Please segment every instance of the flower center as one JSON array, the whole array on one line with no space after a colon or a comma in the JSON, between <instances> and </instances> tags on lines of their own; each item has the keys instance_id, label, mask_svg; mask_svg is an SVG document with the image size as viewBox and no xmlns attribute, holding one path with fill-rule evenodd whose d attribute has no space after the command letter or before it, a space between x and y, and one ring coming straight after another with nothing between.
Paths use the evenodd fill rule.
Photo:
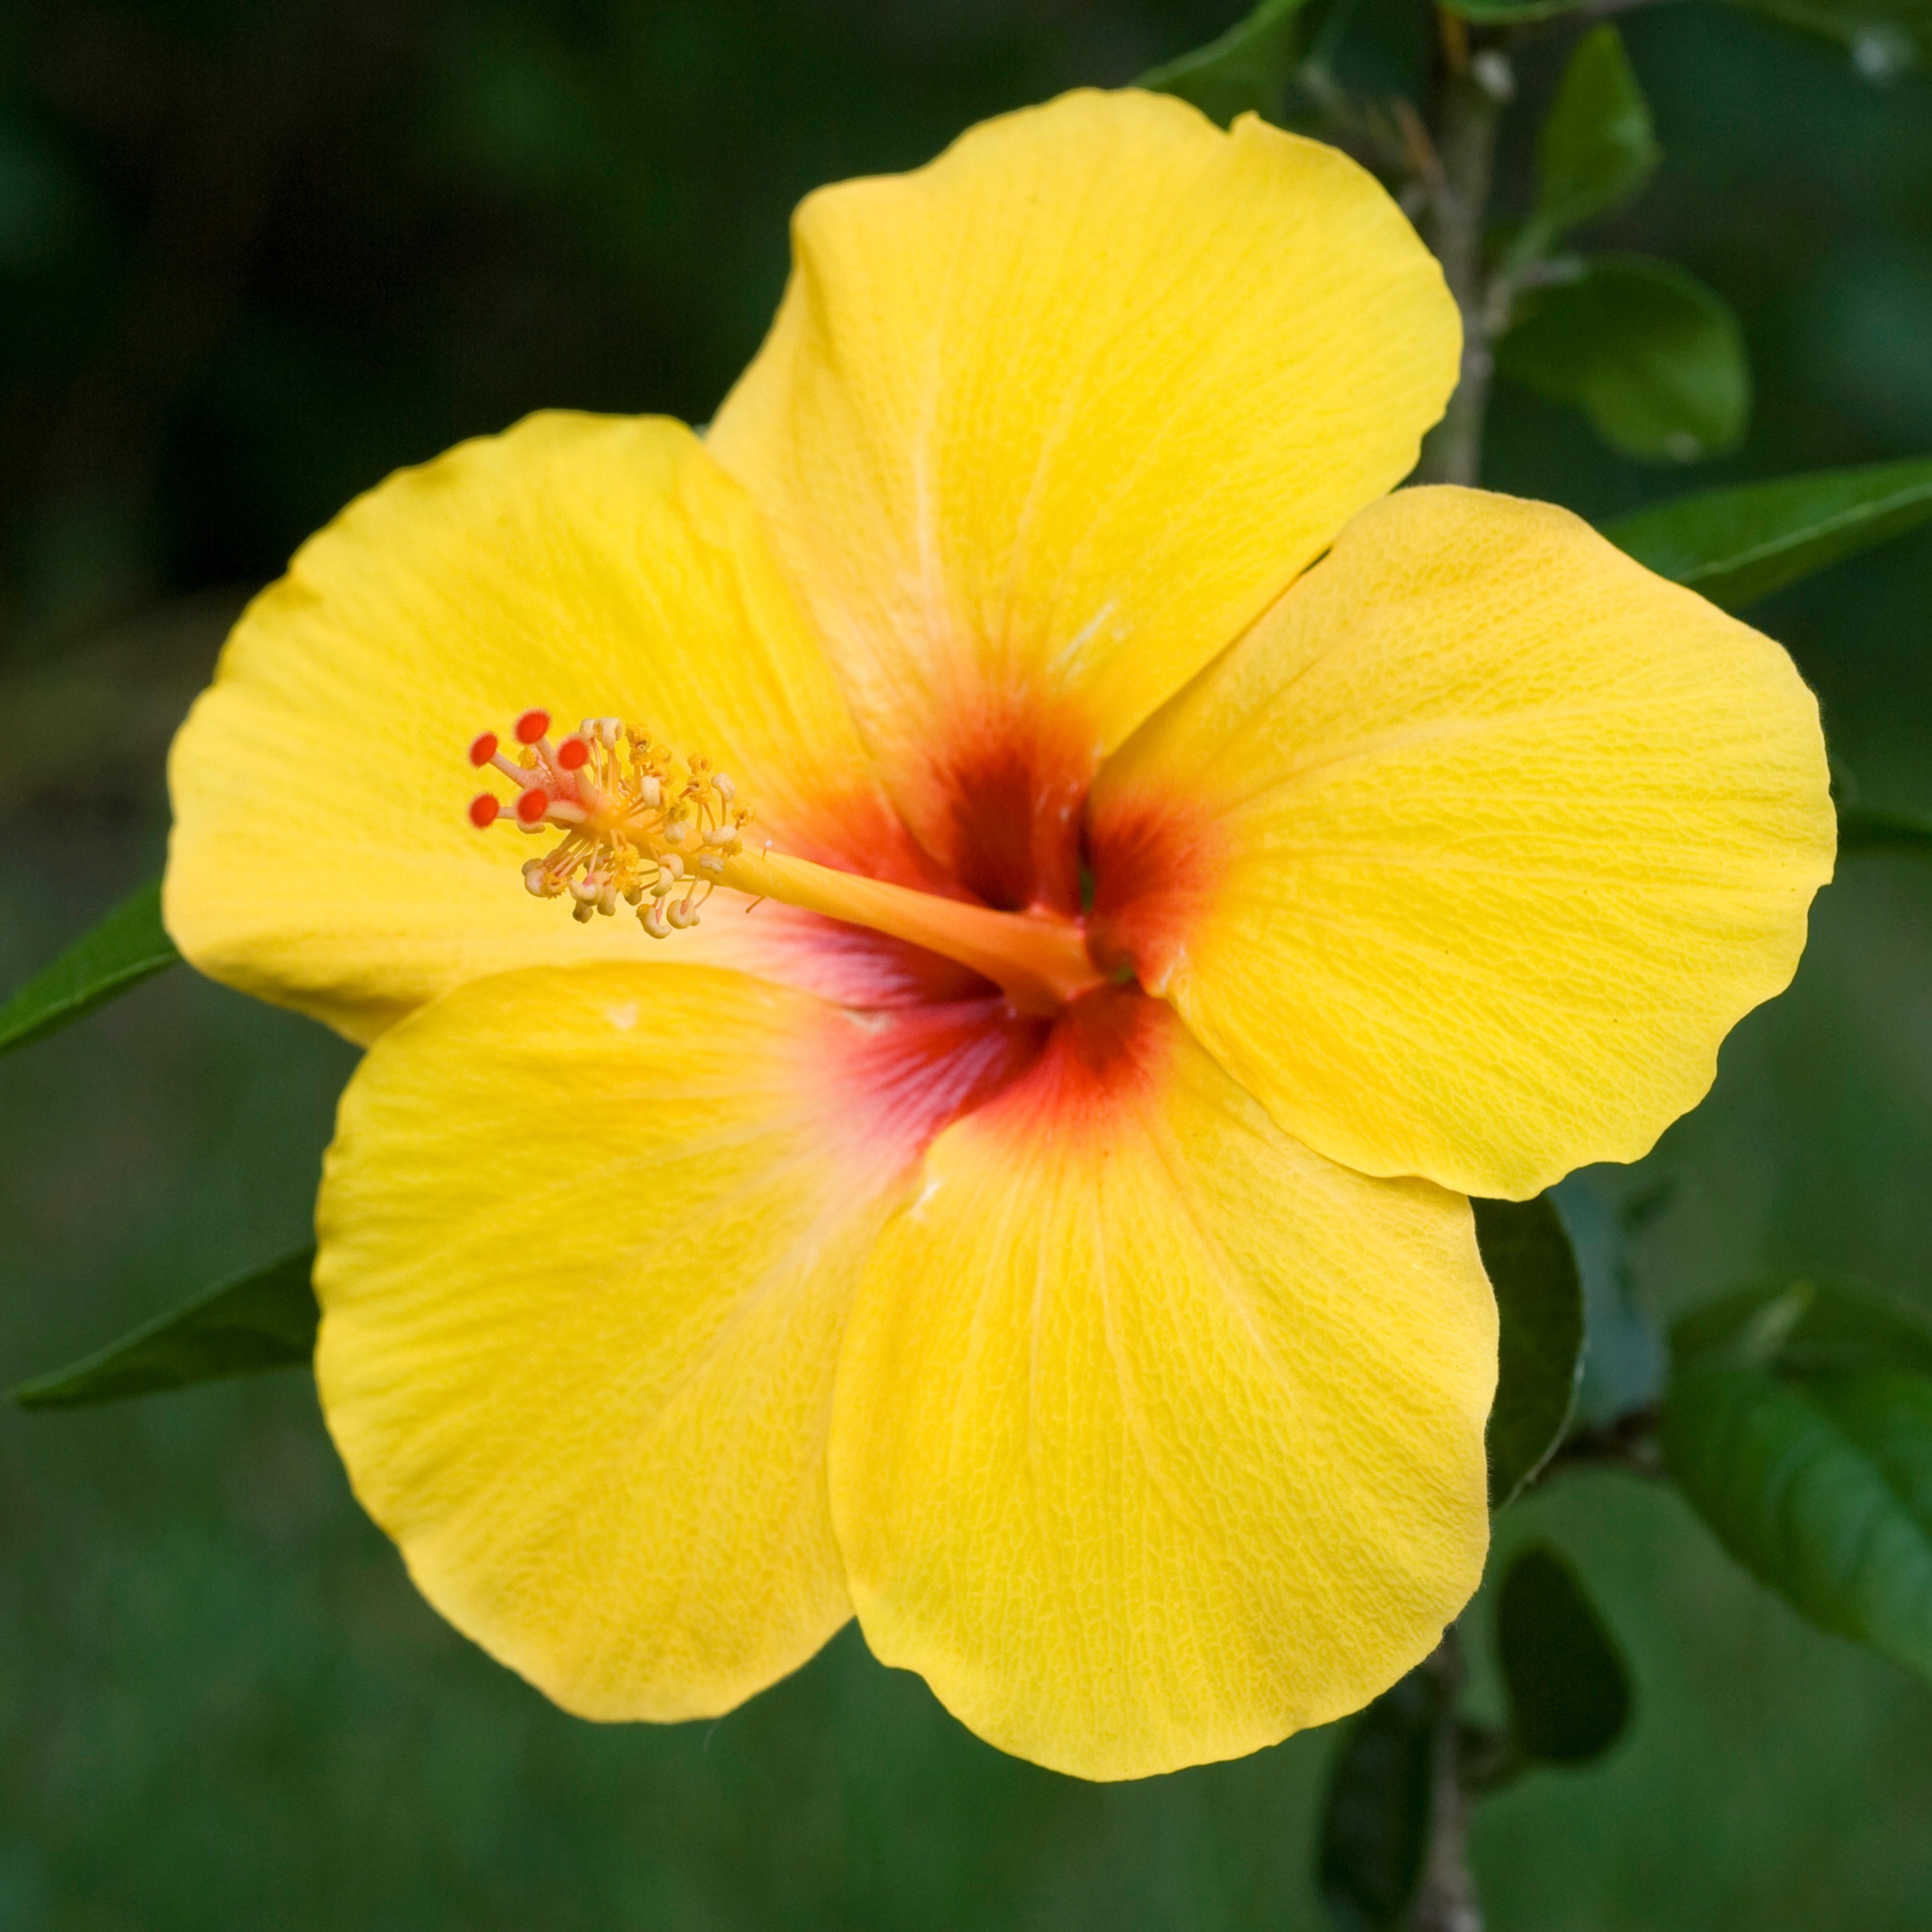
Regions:
<instances>
[{"instance_id":1,"label":"flower center","mask_svg":"<svg viewBox=\"0 0 1932 1932\"><path fill-rule=\"evenodd\" d=\"M704 901L720 885L744 895L753 904L767 898L900 938L966 965L998 984L1019 1012L1048 1015L1105 981L1089 955L1081 921L1043 911L1006 912L824 866L770 849L748 851L742 834L753 812L738 801L733 782L700 755L676 754L640 728L612 718L586 719L577 731L552 744L549 714L534 709L518 718L512 734L521 751L512 756L491 732L480 734L469 749L472 766L496 767L520 788L512 802L486 790L472 800L469 817L479 830L504 821L530 832L560 832L554 848L522 868L527 890L539 898L571 898L578 921L614 914L619 898L634 908L644 931L656 939L698 924Z\"/></svg>"}]
</instances>

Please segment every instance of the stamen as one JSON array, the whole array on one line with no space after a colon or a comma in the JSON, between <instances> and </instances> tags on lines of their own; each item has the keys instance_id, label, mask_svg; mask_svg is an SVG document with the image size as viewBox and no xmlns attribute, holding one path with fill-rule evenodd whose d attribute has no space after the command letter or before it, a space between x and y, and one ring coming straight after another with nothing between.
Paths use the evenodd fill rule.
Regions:
<instances>
[{"instance_id":1,"label":"stamen","mask_svg":"<svg viewBox=\"0 0 1932 1932\"><path fill-rule=\"evenodd\" d=\"M646 932L658 938L698 924L703 902L718 880L727 859L743 850L740 833L752 813L735 802L735 789L698 755L682 758L616 718L592 718L553 747L549 712L536 708L522 713L512 728L524 761L516 765L501 754L495 734L481 734L470 748L472 764L495 765L522 788L512 806L486 794L471 806L471 821L482 829L502 818L530 832L553 827L564 835L554 850L522 868L526 890L537 898L568 898L575 920L614 916L620 899L635 909ZM692 877L678 848L692 854L704 878Z\"/></svg>"},{"instance_id":2,"label":"stamen","mask_svg":"<svg viewBox=\"0 0 1932 1932\"><path fill-rule=\"evenodd\" d=\"M1006 912L772 853L747 854L742 836L753 812L736 801L736 786L700 755L680 756L639 728L611 718L590 718L554 748L549 741L550 714L533 708L517 718L513 734L525 749L520 764L502 755L494 734L482 733L470 746L471 763L502 770L521 788L512 808L488 793L472 801L469 816L480 830L501 820L532 833L549 826L562 835L550 851L522 866L525 888L538 898L566 899L578 922L614 915L619 898L633 908L645 934L658 940L697 926L711 892L722 884L754 902L766 898L897 938L962 963L995 982L1021 1011L1048 1014L1106 982L1088 954L1081 922L1046 912Z\"/></svg>"}]
</instances>

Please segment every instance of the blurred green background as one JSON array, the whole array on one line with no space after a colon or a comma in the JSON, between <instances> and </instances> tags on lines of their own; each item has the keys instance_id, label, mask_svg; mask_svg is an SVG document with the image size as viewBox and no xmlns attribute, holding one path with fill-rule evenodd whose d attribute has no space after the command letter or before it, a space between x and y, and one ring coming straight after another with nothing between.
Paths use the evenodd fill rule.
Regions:
<instances>
[{"instance_id":1,"label":"blurred green background","mask_svg":"<svg viewBox=\"0 0 1932 1932\"><path fill-rule=\"evenodd\" d=\"M160 860L165 742L242 598L348 495L400 464L546 404L706 416L758 341L783 278L788 208L819 180L920 162L974 118L1084 81L1120 82L1226 25L1231 0L10 0L0 34L0 986L20 980ZM848 1634L798 1677L717 1724L598 1729L562 1715L440 1624L350 1499L304 1378L287 1376L69 1415L0 1413L0 1928L1312 1928L1312 1810L1335 1737L1317 1732L1242 1762L1114 1789L1083 1786L998 1756ZM1532 1779L1480 1812L1474 1852L1496 1929L1932 1928L1932 1690L1803 1625L1729 1565L1670 1492L1625 1477L1569 1476L1501 1523L1500 1545L1544 1534L1576 1558L1631 1654L1642 1699L1634 1736L1601 1769ZM1714 4L1632 14L1626 32L1667 152L1658 182L1600 241L1677 258L1730 297L1746 320L1760 400L1743 452L1700 472L1640 471L1603 453L1577 418L1504 391L1494 410L1486 481L1601 515L1702 483L1932 449L1932 84L1861 81L1844 55ZM53 1366L220 1274L298 1244L349 1051L316 1028L175 972L74 1030L0 1064L0 1379ZM1733 1036L1714 1095L1637 1174L1586 1176L1584 1204L1627 1220L1634 1292L1661 1315L1773 1268L1831 1268L1932 1298L1932 868L1876 856L1853 859L1821 901L1798 986ZM1823 694L1834 747L1872 801L1932 807L1932 541L1921 537L1792 591L1759 612ZM1395 0L1366 0L1346 57L1360 85L1392 88L1412 74L1419 32ZM1566 41L1552 33L1525 53L1526 100L1544 92ZM1510 133L1519 172L1534 117Z\"/></svg>"}]
</instances>

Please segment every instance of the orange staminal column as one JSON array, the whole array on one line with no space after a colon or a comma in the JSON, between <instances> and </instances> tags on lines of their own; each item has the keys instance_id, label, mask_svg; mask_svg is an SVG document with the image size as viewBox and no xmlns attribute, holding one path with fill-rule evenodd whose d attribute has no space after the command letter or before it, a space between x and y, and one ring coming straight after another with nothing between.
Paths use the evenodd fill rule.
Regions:
<instances>
[{"instance_id":1,"label":"orange staminal column","mask_svg":"<svg viewBox=\"0 0 1932 1932\"><path fill-rule=\"evenodd\" d=\"M1018 1011L1051 1016L1074 998L1106 982L1089 956L1078 922L1055 914L1000 911L833 869L785 854L742 851L724 860L718 882L756 898L768 898L897 938L962 964L999 985Z\"/></svg>"}]
</instances>

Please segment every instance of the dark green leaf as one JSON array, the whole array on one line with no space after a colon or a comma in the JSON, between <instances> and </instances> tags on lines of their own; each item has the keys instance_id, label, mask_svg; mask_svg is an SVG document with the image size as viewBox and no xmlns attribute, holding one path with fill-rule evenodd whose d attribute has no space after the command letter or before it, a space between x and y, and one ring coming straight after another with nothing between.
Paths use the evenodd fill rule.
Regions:
<instances>
[{"instance_id":1,"label":"dark green leaf","mask_svg":"<svg viewBox=\"0 0 1932 1932\"><path fill-rule=\"evenodd\" d=\"M1932 8L1924 0L1733 0L1736 4L1808 33L1835 41L1849 50L1858 69L1870 80L1886 80L1911 68L1932 66Z\"/></svg>"},{"instance_id":2,"label":"dark green leaf","mask_svg":"<svg viewBox=\"0 0 1932 1932\"><path fill-rule=\"evenodd\" d=\"M1224 128L1243 112L1253 111L1273 120L1281 117L1288 82L1298 54L1298 17L1307 0L1262 0L1250 14L1215 40L1146 73L1137 83L1145 89L1168 93L1186 100Z\"/></svg>"},{"instance_id":3,"label":"dark green leaf","mask_svg":"<svg viewBox=\"0 0 1932 1932\"><path fill-rule=\"evenodd\" d=\"M1606 527L1604 534L1652 570L1693 588L1726 609L1735 609L1932 520L1932 457L1902 461L1814 473L1688 496L1619 519Z\"/></svg>"},{"instance_id":4,"label":"dark green leaf","mask_svg":"<svg viewBox=\"0 0 1932 1932\"><path fill-rule=\"evenodd\" d=\"M1556 17L1590 3L1588 0L1442 0L1443 10L1477 24L1502 26L1531 23Z\"/></svg>"},{"instance_id":5,"label":"dark green leaf","mask_svg":"<svg viewBox=\"0 0 1932 1932\"><path fill-rule=\"evenodd\" d=\"M1750 1366L1696 1366L1678 1376L1666 1402L1661 1436L1670 1472L1720 1540L1742 1564L1822 1628L1856 1639L1932 1679L1932 1377L1893 1370L1861 1370L1780 1377Z\"/></svg>"},{"instance_id":6,"label":"dark green leaf","mask_svg":"<svg viewBox=\"0 0 1932 1932\"><path fill-rule=\"evenodd\" d=\"M1420 1877L1430 1828L1436 1754L1444 1712L1442 1679L1425 1663L1382 1694L1354 1720L1334 1769L1323 1811L1318 1861L1318 1885L1331 1922L1342 1932L1382 1932L1402 1924Z\"/></svg>"},{"instance_id":7,"label":"dark green leaf","mask_svg":"<svg viewBox=\"0 0 1932 1932\"><path fill-rule=\"evenodd\" d=\"M1628 1251L1629 1236L1668 1195L1653 1182L1631 1192L1624 1178L1610 1180L1602 1170L1585 1169L1568 1176L1547 1192L1568 1234L1582 1280L1585 1325L1584 1358L1576 1401L1576 1420L1586 1429L1601 1432L1654 1404L1664 1385L1667 1361L1666 1338L1634 1294Z\"/></svg>"},{"instance_id":8,"label":"dark green leaf","mask_svg":"<svg viewBox=\"0 0 1932 1932\"><path fill-rule=\"evenodd\" d=\"M1498 345L1498 366L1505 374L1542 394L1580 407L1612 448L1637 460L1663 462L1689 461L1720 453L1742 438L1749 416L1750 380L1742 332L1728 304L1694 278L1670 265L1640 257L1604 256L1587 263L1576 279L1532 291L1522 301L1517 320Z\"/></svg>"},{"instance_id":9,"label":"dark green leaf","mask_svg":"<svg viewBox=\"0 0 1932 1932\"><path fill-rule=\"evenodd\" d=\"M309 1364L313 1356L319 1313L310 1281L315 1251L311 1247L212 1288L62 1371L21 1384L10 1392L14 1402L28 1408L76 1406L237 1376Z\"/></svg>"},{"instance_id":10,"label":"dark green leaf","mask_svg":"<svg viewBox=\"0 0 1932 1932\"><path fill-rule=\"evenodd\" d=\"M52 1034L178 961L180 956L160 924L160 886L158 880L131 896L26 985L0 1010L0 1052L5 1052Z\"/></svg>"},{"instance_id":11,"label":"dark green leaf","mask_svg":"<svg viewBox=\"0 0 1932 1932\"><path fill-rule=\"evenodd\" d=\"M1535 202L1513 254L1520 260L1539 256L1569 229L1627 202L1637 194L1660 159L1648 107L1616 27L1604 23L1584 35L1570 59L1538 140Z\"/></svg>"},{"instance_id":12,"label":"dark green leaf","mask_svg":"<svg viewBox=\"0 0 1932 1932\"><path fill-rule=\"evenodd\" d=\"M1496 1295L1499 1318L1498 1382L1486 1435L1491 1508L1502 1508L1521 1491L1557 1447L1573 1411L1581 1370L1584 1334L1582 1296L1576 1263L1562 1223L1546 1198L1521 1202L1480 1199L1472 1202L1483 1259Z\"/></svg>"},{"instance_id":13,"label":"dark green leaf","mask_svg":"<svg viewBox=\"0 0 1932 1932\"><path fill-rule=\"evenodd\" d=\"M1932 1316L1916 1304L1852 1282L1802 1278L1749 1286L1696 1310L1678 1322L1672 1335L1672 1357L1679 1366L1736 1365L1786 1374L1890 1368L1932 1376Z\"/></svg>"},{"instance_id":14,"label":"dark green leaf","mask_svg":"<svg viewBox=\"0 0 1932 1932\"><path fill-rule=\"evenodd\" d=\"M1839 847L1841 851L1908 851L1932 857L1932 816L1882 808L1851 806L1840 808L1838 816Z\"/></svg>"},{"instance_id":15,"label":"dark green leaf","mask_svg":"<svg viewBox=\"0 0 1932 1932\"><path fill-rule=\"evenodd\" d=\"M1569 1565L1547 1546L1532 1545L1516 1555L1504 1577L1497 1602L1496 1636L1499 1660L1509 1695L1511 1738L1520 1756L1551 1763L1580 1763L1600 1755L1616 1742L1628 1724L1632 1700L1628 1678L1618 1649Z\"/></svg>"}]
</instances>

